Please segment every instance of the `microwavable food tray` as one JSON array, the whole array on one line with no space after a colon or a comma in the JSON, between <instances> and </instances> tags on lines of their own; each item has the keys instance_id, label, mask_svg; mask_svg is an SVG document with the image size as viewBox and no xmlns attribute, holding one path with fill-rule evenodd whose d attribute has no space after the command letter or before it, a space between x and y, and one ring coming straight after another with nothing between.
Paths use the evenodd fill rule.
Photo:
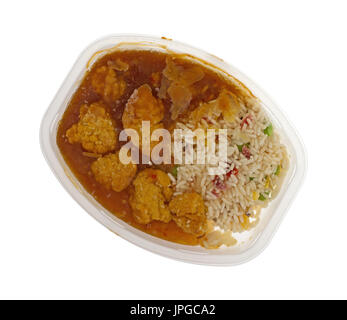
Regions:
<instances>
[{"instance_id":1,"label":"microwavable food tray","mask_svg":"<svg viewBox=\"0 0 347 320\"><path fill-rule=\"evenodd\" d=\"M257 256L270 242L296 195L304 179L307 165L305 149L296 131L287 118L271 98L250 79L234 67L220 59L203 51L185 44L163 38L139 35L112 35L94 42L84 50L69 73L43 117L40 130L40 140L42 151L50 167L67 192L92 216L111 231L138 246L155 253L178 260L193 263L209 265L234 265L243 263ZM88 67L101 55L105 49L134 49L139 48L143 49L186 53L198 58L224 71L240 81L259 99L274 124L283 144L287 147L289 158L289 167L284 181L280 191L276 198L269 203L268 207L262 209L260 221L255 228L241 234L237 245L230 247L222 247L218 249L206 249L202 247L182 245L157 238L143 232L127 224L101 206L81 185L72 173L61 155L56 142L58 124L71 98L83 77Z\"/></svg>"}]
</instances>

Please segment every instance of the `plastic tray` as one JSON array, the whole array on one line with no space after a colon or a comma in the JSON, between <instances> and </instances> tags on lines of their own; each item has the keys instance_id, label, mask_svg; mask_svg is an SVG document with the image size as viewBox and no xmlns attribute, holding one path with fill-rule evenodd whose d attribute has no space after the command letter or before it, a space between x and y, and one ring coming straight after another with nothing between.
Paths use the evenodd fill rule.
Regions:
<instances>
[{"instance_id":1,"label":"plastic tray","mask_svg":"<svg viewBox=\"0 0 347 320\"><path fill-rule=\"evenodd\" d=\"M42 151L50 167L67 192L92 216L110 230L134 244L152 252L171 258L187 262L208 265L234 265L243 263L257 256L269 243L279 226L284 216L297 193L303 181L307 167L305 149L296 131L282 112L263 90L247 77L231 65L218 58L203 51L182 43L166 39L140 35L112 35L96 41L84 50L72 68L43 117L40 130L40 139ZM114 48L115 46L128 47L134 49L139 47L154 50L163 50L163 46L171 51L187 53L205 61L223 70L240 81L257 97L261 100L265 109L268 113L288 150L290 162L289 168L281 189L276 198L270 202L268 207L262 210L260 223L252 230L241 234L242 238L237 245L228 248L224 247L212 250L196 246L189 246L177 244L154 237L132 227L115 216L100 205L81 185L65 163L56 143L56 135L59 122L73 94L77 88L87 69L101 54L103 50Z\"/></svg>"}]
</instances>

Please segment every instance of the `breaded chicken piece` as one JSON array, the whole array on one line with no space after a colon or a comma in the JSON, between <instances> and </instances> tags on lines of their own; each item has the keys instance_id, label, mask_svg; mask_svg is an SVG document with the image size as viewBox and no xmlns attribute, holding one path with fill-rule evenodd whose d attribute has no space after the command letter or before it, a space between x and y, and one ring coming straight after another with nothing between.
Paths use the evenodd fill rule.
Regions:
<instances>
[{"instance_id":1,"label":"breaded chicken piece","mask_svg":"<svg viewBox=\"0 0 347 320\"><path fill-rule=\"evenodd\" d=\"M177 84L173 83L168 89L168 93L171 99L172 103L170 110L172 119L175 120L177 119L179 115L185 111L189 105L192 99L192 95L191 90L187 87Z\"/></svg>"},{"instance_id":2,"label":"breaded chicken piece","mask_svg":"<svg viewBox=\"0 0 347 320\"><path fill-rule=\"evenodd\" d=\"M231 92L223 89L219 95L217 99L210 101L206 103L201 103L199 107L194 110L190 115L190 117L193 121L198 122L203 118L207 118L216 119L222 114L224 119L229 122L233 122L240 111L241 107L240 103L235 95Z\"/></svg>"},{"instance_id":3,"label":"breaded chicken piece","mask_svg":"<svg viewBox=\"0 0 347 320\"><path fill-rule=\"evenodd\" d=\"M160 170L150 169L145 169L139 173L133 182L133 188L130 195L129 202L133 212L136 221L142 224L148 224L153 220L162 221L168 223L171 219L171 215L167 204L172 196L172 190L170 187L171 182L169 176L164 172Z\"/></svg>"},{"instance_id":4,"label":"breaded chicken piece","mask_svg":"<svg viewBox=\"0 0 347 320\"><path fill-rule=\"evenodd\" d=\"M124 110L122 118L122 122L124 129L133 129L137 131L139 136L139 144L138 148L142 146L142 134L141 129L142 125L142 121L150 121L151 129L151 133L156 129L164 128L161 122L164 116L164 107L161 100L157 99L152 95L152 91L149 85L145 84L136 89L135 89L128 101ZM151 150L157 142L155 142L151 144Z\"/></svg>"},{"instance_id":5,"label":"breaded chicken piece","mask_svg":"<svg viewBox=\"0 0 347 320\"><path fill-rule=\"evenodd\" d=\"M125 91L126 87L126 83L122 78L118 76L114 68L112 67L103 66L98 68L92 78L91 82L93 89L107 101L115 101L121 97Z\"/></svg>"},{"instance_id":6,"label":"breaded chicken piece","mask_svg":"<svg viewBox=\"0 0 347 320\"><path fill-rule=\"evenodd\" d=\"M176 61L169 57L166 60L166 66L163 71L163 75L168 79L173 82L187 87L199 81L204 77L204 73L201 67L197 65L184 66L177 64L178 60Z\"/></svg>"},{"instance_id":7,"label":"breaded chicken piece","mask_svg":"<svg viewBox=\"0 0 347 320\"><path fill-rule=\"evenodd\" d=\"M171 115L171 120L176 120L180 114L182 114L188 107L193 97L191 87L193 84L199 81L204 77L204 73L201 67L197 66L199 65L184 66L177 64L178 60L176 61L171 58L166 58L166 66L163 72L164 77L162 79L167 78L170 82L167 92L171 98L172 104L170 109ZM167 85L163 79L162 86L160 92L160 96L166 96L166 93L162 92L166 89L163 86Z\"/></svg>"},{"instance_id":8,"label":"breaded chicken piece","mask_svg":"<svg viewBox=\"0 0 347 320\"><path fill-rule=\"evenodd\" d=\"M189 233L197 236L201 236L205 234L207 230L207 226L206 209L204 202L200 194L194 192L190 193L186 193L176 196L170 201L169 208L172 214L172 218L180 228L187 233Z\"/></svg>"},{"instance_id":9,"label":"breaded chicken piece","mask_svg":"<svg viewBox=\"0 0 347 320\"><path fill-rule=\"evenodd\" d=\"M117 142L114 124L110 116L106 111L103 104L99 102L97 102L90 105L91 106L83 105L80 109L80 120L65 132L69 142L70 143L81 143L84 149L93 153L101 154L115 149Z\"/></svg>"},{"instance_id":10,"label":"breaded chicken piece","mask_svg":"<svg viewBox=\"0 0 347 320\"><path fill-rule=\"evenodd\" d=\"M136 164L131 163L127 164L122 163L119 158L119 151L115 154L110 154L100 158L91 164L91 169L96 180L108 188L112 188L114 191L119 192L123 190L129 186L132 180L136 174L137 168Z\"/></svg>"}]
</instances>

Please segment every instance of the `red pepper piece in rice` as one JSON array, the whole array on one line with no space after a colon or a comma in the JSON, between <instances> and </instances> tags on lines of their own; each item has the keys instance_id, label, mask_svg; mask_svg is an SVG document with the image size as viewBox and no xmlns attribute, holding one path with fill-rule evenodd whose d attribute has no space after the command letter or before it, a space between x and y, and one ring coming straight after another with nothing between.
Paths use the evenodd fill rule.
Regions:
<instances>
[{"instance_id":1,"label":"red pepper piece in rice","mask_svg":"<svg viewBox=\"0 0 347 320\"><path fill-rule=\"evenodd\" d=\"M248 114L248 115L244 117L240 125L240 126L242 130L244 126L246 126L250 125L251 121L253 121L253 119L252 115Z\"/></svg>"},{"instance_id":2,"label":"red pepper piece in rice","mask_svg":"<svg viewBox=\"0 0 347 320\"><path fill-rule=\"evenodd\" d=\"M219 176L215 176L212 182L213 182L217 189L221 190L225 190L226 188L226 184L224 179L223 179Z\"/></svg>"},{"instance_id":3,"label":"red pepper piece in rice","mask_svg":"<svg viewBox=\"0 0 347 320\"><path fill-rule=\"evenodd\" d=\"M233 175L237 176L239 172L237 168L235 166L234 168L226 173L227 178L230 178L231 175Z\"/></svg>"},{"instance_id":4,"label":"red pepper piece in rice","mask_svg":"<svg viewBox=\"0 0 347 320\"><path fill-rule=\"evenodd\" d=\"M245 145L243 145L242 150L242 154L248 159L250 159L251 155L250 149Z\"/></svg>"}]
</instances>

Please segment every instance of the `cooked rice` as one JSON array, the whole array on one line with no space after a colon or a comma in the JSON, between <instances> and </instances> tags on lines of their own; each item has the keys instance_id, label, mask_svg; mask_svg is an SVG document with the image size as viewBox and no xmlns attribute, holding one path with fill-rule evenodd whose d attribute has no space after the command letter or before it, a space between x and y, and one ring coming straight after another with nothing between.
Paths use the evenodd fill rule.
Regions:
<instances>
[{"instance_id":1,"label":"cooked rice","mask_svg":"<svg viewBox=\"0 0 347 320\"><path fill-rule=\"evenodd\" d=\"M203 119L197 124L190 122L184 124L179 122L176 127L182 129L203 128L228 129L228 161L231 165L230 169L237 168L239 174L233 175L226 181L226 190L217 190L221 192L216 196L215 176L208 174L209 165L189 164L181 165L178 169L175 190L175 195L194 190L202 195L208 209L207 217L223 230L229 230L233 232L241 232L254 226L257 221L256 217L261 208L266 207L276 194L288 166L288 160L286 148L281 143L275 127L272 136L265 135L264 130L271 122L259 101L253 99L241 104L240 116L232 122L228 122L221 119ZM240 152L237 145L249 143L249 148L252 156L248 159ZM241 122L247 115L251 115L252 121L241 129ZM276 169L278 165L282 167L280 175L275 175ZM266 200L259 200L260 195L265 195ZM253 223L244 223L250 218ZM270 189L271 193L267 194Z\"/></svg>"}]
</instances>

